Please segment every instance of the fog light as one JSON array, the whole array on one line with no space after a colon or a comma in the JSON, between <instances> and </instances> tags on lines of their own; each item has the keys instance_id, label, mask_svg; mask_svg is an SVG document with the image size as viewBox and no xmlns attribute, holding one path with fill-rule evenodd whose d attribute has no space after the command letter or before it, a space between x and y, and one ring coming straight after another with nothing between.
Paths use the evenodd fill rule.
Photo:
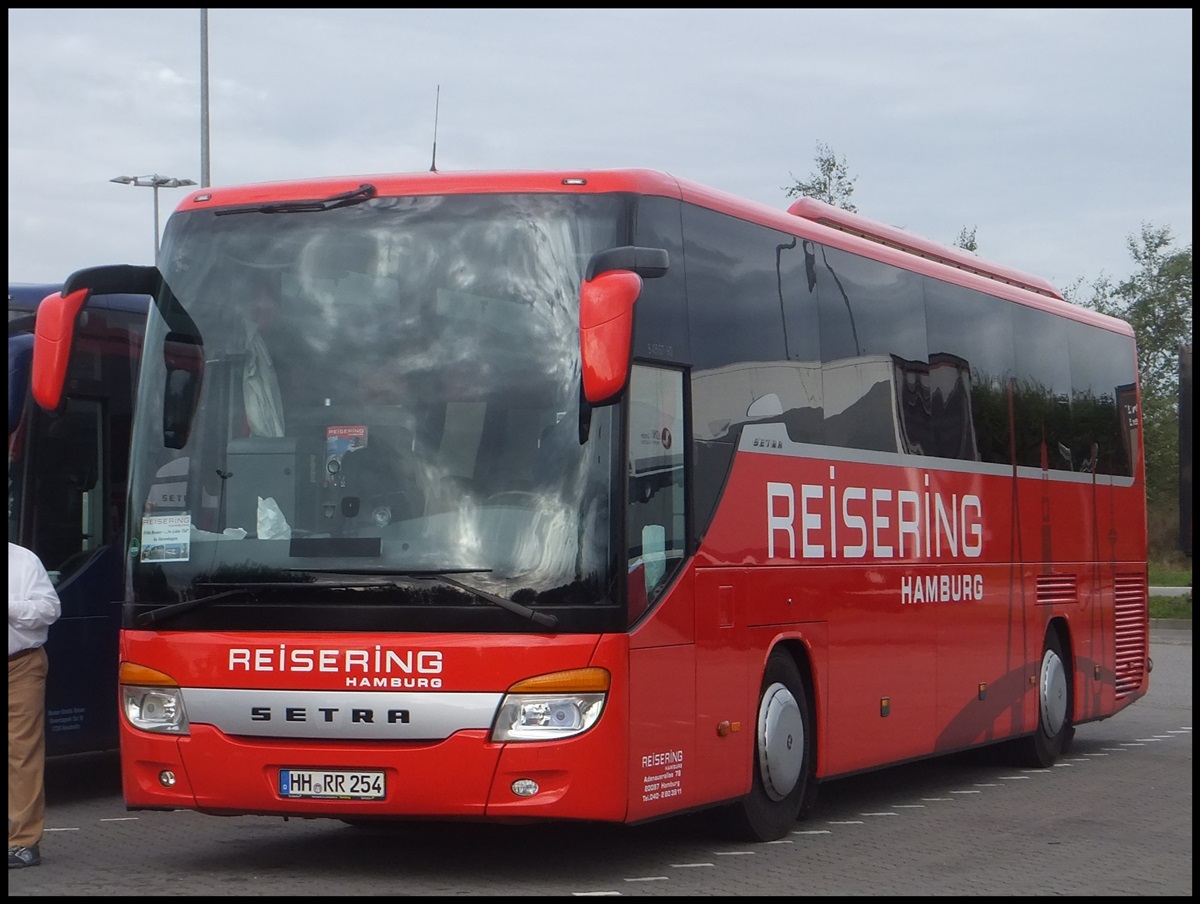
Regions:
<instances>
[{"instance_id":1,"label":"fog light","mask_svg":"<svg viewBox=\"0 0 1200 904\"><path fill-rule=\"evenodd\" d=\"M169 788L175 785L177 780L173 772L169 770L164 770L159 773L158 779L161 785L166 788Z\"/></svg>"},{"instance_id":2,"label":"fog light","mask_svg":"<svg viewBox=\"0 0 1200 904\"><path fill-rule=\"evenodd\" d=\"M540 789L537 783L531 779L520 779L512 782L511 789L516 796L526 798L534 796Z\"/></svg>"}]
</instances>

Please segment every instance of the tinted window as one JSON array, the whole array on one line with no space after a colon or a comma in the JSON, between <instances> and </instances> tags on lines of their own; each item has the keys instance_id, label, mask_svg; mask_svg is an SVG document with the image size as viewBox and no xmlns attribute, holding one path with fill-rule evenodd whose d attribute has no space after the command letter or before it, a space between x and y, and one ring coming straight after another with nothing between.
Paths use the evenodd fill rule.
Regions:
<instances>
[{"instance_id":1,"label":"tinted window","mask_svg":"<svg viewBox=\"0 0 1200 904\"><path fill-rule=\"evenodd\" d=\"M939 456L1008 464L1011 460L1007 381L1014 367L1011 303L965 288L928 279L926 283L926 316L934 386L932 403L933 431L937 439Z\"/></svg>"},{"instance_id":2,"label":"tinted window","mask_svg":"<svg viewBox=\"0 0 1200 904\"><path fill-rule=\"evenodd\" d=\"M1047 312L1014 304L1014 331L1017 377L1013 388L1016 429L1017 465L1064 470L1072 470L1070 426L1071 381L1066 321Z\"/></svg>"},{"instance_id":3,"label":"tinted window","mask_svg":"<svg viewBox=\"0 0 1200 904\"><path fill-rule=\"evenodd\" d=\"M1069 343L1072 385L1070 447L1076 470L1129 477L1132 473L1130 458L1130 434L1123 428L1117 397L1135 383L1135 353L1132 339L1071 321L1067 329Z\"/></svg>"},{"instance_id":4,"label":"tinted window","mask_svg":"<svg viewBox=\"0 0 1200 904\"><path fill-rule=\"evenodd\" d=\"M805 274L805 259L791 235L684 204L683 219L687 244L687 283L694 369L692 373L693 427L695 442L695 507L698 529L703 532L726 476L741 426L751 421L785 422L794 440L818 441L821 422L817 340L812 289ZM789 311L785 333L784 309Z\"/></svg>"},{"instance_id":5,"label":"tinted window","mask_svg":"<svg viewBox=\"0 0 1200 904\"><path fill-rule=\"evenodd\" d=\"M920 279L916 274L832 248L817 246L817 268L829 274L820 284L819 302L825 441L832 445L880 451L903 451L927 455L931 429L927 376L928 350L925 325L924 296Z\"/></svg>"},{"instance_id":6,"label":"tinted window","mask_svg":"<svg viewBox=\"0 0 1200 904\"><path fill-rule=\"evenodd\" d=\"M738 361L778 361L787 359L776 263L776 246L789 243L792 237L706 210L684 205L683 214L684 227L688 240L688 289L694 340L694 365L699 368L711 368Z\"/></svg>"},{"instance_id":7,"label":"tinted window","mask_svg":"<svg viewBox=\"0 0 1200 904\"><path fill-rule=\"evenodd\" d=\"M668 252L669 268L664 276L644 280L641 294L635 306L635 324L632 349L634 357L674 361L686 361L689 355L685 285L687 267L680 232L680 203L676 200L657 197L637 197L634 244L645 247L662 248Z\"/></svg>"}]
</instances>

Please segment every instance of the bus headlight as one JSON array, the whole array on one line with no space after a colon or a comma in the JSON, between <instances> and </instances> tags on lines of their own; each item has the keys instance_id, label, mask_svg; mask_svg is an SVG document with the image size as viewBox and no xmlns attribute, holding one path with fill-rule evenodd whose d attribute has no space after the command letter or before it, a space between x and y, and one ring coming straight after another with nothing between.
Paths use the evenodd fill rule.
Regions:
<instances>
[{"instance_id":1,"label":"bus headlight","mask_svg":"<svg viewBox=\"0 0 1200 904\"><path fill-rule=\"evenodd\" d=\"M124 716L132 726L142 730L161 733L188 734L189 728L181 695L178 689L172 690L154 687L122 686L121 693Z\"/></svg>"},{"instance_id":2,"label":"bus headlight","mask_svg":"<svg viewBox=\"0 0 1200 904\"><path fill-rule=\"evenodd\" d=\"M498 742L559 740L586 732L599 721L609 689L610 675L606 669L587 668L553 673L525 680L512 686L501 702L493 727L491 739Z\"/></svg>"},{"instance_id":3,"label":"bus headlight","mask_svg":"<svg viewBox=\"0 0 1200 904\"><path fill-rule=\"evenodd\" d=\"M126 662L120 665L120 695L122 712L126 720L135 728L151 732L185 735L190 733L181 690L170 676L149 668Z\"/></svg>"}]
</instances>

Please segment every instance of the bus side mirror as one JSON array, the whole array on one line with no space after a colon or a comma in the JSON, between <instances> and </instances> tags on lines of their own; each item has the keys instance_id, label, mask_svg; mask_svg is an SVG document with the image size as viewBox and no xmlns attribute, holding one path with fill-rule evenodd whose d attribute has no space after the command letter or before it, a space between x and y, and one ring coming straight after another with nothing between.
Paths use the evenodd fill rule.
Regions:
<instances>
[{"instance_id":1,"label":"bus side mirror","mask_svg":"<svg viewBox=\"0 0 1200 904\"><path fill-rule=\"evenodd\" d=\"M165 448L180 449L186 447L197 408L203 380L204 358L203 347L176 334L169 334L164 343L164 359L166 371L163 402L163 443Z\"/></svg>"},{"instance_id":2,"label":"bus side mirror","mask_svg":"<svg viewBox=\"0 0 1200 904\"><path fill-rule=\"evenodd\" d=\"M585 402L597 406L613 403L627 383L631 364L633 318L633 307L641 291L643 278L656 278L665 275L668 269L668 253L665 249L622 246L597 252L588 263L580 296L580 331L583 396Z\"/></svg>"},{"instance_id":3,"label":"bus side mirror","mask_svg":"<svg viewBox=\"0 0 1200 904\"><path fill-rule=\"evenodd\" d=\"M584 397L592 405L601 405L613 400L626 384L630 368L633 318L633 306L641 290L642 280L637 274L626 270L612 270L584 282L581 288L580 329L582 376Z\"/></svg>"},{"instance_id":4,"label":"bus side mirror","mask_svg":"<svg viewBox=\"0 0 1200 904\"><path fill-rule=\"evenodd\" d=\"M54 293L46 297L38 308L36 317L32 366L32 392L35 400L44 410L58 411L63 401L67 372L74 336L76 318L90 296L90 289L82 288L65 295Z\"/></svg>"}]
</instances>

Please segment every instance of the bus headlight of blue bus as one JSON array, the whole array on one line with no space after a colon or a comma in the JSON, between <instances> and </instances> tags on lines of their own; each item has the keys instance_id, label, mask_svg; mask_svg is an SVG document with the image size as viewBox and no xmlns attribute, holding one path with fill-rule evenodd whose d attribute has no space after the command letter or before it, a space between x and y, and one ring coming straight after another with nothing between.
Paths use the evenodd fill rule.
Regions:
<instances>
[{"instance_id":1,"label":"bus headlight of blue bus","mask_svg":"<svg viewBox=\"0 0 1200 904\"><path fill-rule=\"evenodd\" d=\"M120 668L120 694L122 712L126 720L135 728L151 732L184 735L189 734L189 726L180 688L170 676L156 670L132 663L122 662Z\"/></svg>"},{"instance_id":2,"label":"bus headlight of blue bus","mask_svg":"<svg viewBox=\"0 0 1200 904\"><path fill-rule=\"evenodd\" d=\"M511 686L501 702L493 727L491 739L498 742L558 740L583 733L596 724L602 713L611 682L611 675L606 669L592 667L551 673L521 681Z\"/></svg>"}]
</instances>

